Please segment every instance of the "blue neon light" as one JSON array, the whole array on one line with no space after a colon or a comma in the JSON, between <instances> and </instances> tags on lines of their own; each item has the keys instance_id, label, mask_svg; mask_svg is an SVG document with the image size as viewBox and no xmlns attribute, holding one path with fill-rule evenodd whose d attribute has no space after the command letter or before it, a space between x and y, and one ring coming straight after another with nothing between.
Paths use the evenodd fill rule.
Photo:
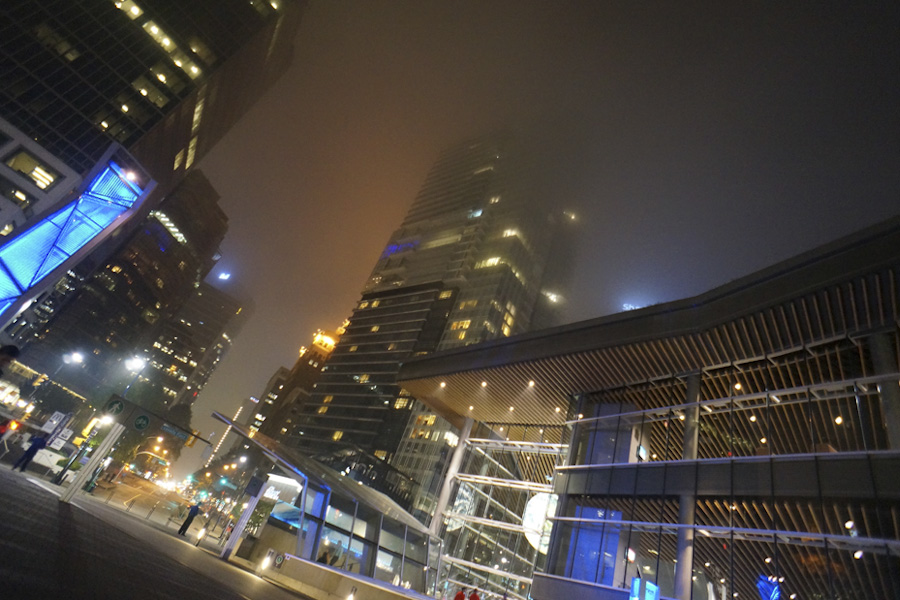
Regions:
<instances>
[{"instance_id":1,"label":"blue neon light","mask_svg":"<svg viewBox=\"0 0 900 600\"><path fill-rule=\"evenodd\" d=\"M417 248L419 244L418 239L414 241L397 244L390 244L386 247L381 256L381 260L398 253Z\"/></svg>"},{"instance_id":2,"label":"blue neon light","mask_svg":"<svg viewBox=\"0 0 900 600\"><path fill-rule=\"evenodd\" d=\"M98 235L136 202L143 190L131 181L116 163L110 162L79 197L51 215L46 216L0 249L0 314L8 308L24 294Z\"/></svg>"}]
</instances>

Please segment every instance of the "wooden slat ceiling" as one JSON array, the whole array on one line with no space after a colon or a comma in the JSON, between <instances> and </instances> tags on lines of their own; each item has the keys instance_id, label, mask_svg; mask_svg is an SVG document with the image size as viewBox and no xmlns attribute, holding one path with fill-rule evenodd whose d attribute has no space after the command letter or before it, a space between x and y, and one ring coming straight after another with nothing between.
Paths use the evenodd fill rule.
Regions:
<instances>
[{"instance_id":1,"label":"wooden slat ceiling","mask_svg":"<svg viewBox=\"0 0 900 600\"><path fill-rule=\"evenodd\" d=\"M621 344L598 337L596 348L498 365L495 359L485 361L486 367L453 372L453 355L443 362L444 373L406 380L401 370L401 383L410 393L456 424L468 415L481 422L517 421L538 424L558 424L574 417L568 410L572 394L612 391L630 387L645 389L638 407L650 408L683 402L684 397L658 383L668 379L673 387L690 372L704 372L701 400L705 400L872 375L865 348L861 348L858 339L873 331L885 331L893 335L896 346L898 296L896 270L890 269L812 292L698 331ZM734 384L741 382L741 392L734 391ZM548 340L548 345L559 345L558 340ZM490 357L490 350L475 350Z\"/></svg>"},{"instance_id":2,"label":"wooden slat ceiling","mask_svg":"<svg viewBox=\"0 0 900 600\"><path fill-rule=\"evenodd\" d=\"M701 429L700 458L808 452L824 440L836 451L887 449L887 441L880 420L877 386L858 382L875 375L866 337L886 334L894 351L893 373L900 372L895 357L900 356L898 272L900 268L900 219L894 219L872 238L845 240L696 298L480 346L414 361L400 370L402 387L457 425L468 415L483 423L506 423L557 425L576 418L573 395L582 395L588 403L619 403L633 411L667 408L685 403L686 374L702 372L700 401L727 399L729 409L702 415L708 431ZM850 551L786 543L767 549L760 543L735 543L733 556L727 539L697 538L695 567L718 579L723 576L740 599L759 596L752 584L776 557L786 592L798 593L797 598L900 598L900 571L896 557L883 555L856 560ZM840 525L850 518L875 537L900 538L900 509L861 499L808 502L795 499L737 498L702 498L698 504L697 523L844 535ZM633 520L677 523L677 501L604 497L584 500L621 511ZM646 425L654 460L681 458L683 425L674 413L671 418L650 417ZM675 537L641 534L640 543L670 562L675 558ZM828 382L843 382L834 390L805 391Z\"/></svg>"}]
</instances>

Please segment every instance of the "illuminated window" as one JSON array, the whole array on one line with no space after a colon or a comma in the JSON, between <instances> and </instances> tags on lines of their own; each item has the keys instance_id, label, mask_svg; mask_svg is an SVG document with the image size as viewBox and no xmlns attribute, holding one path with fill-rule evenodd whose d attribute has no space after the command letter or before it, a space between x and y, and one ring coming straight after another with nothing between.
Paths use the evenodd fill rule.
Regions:
<instances>
[{"instance_id":1,"label":"illuminated window","mask_svg":"<svg viewBox=\"0 0 900 600\"><path fill-rule=\"evenodd\" d=\"M335 441L339 441L343 436L344 432L342 431L335 431L332 435L332 439Z\"/></svg>"},{"instance_id":2,"label":"illuminated window","mask_svg":"<svg viewBox=\"0 0 900 600\"><path fill-rule=\"evenodd\" d=\"M370 331L373 332L378 332L380 328L380 326L379 325L375 325L371 327Z\"/></svg>"},{"instance_id":3,"label":"illuminated window","mask_svg":"<svg viewBox=\"0 0 900 600\"><path fill-rule=\"evenodd\" d=\"M23 190L14 183L0 176L0 195L6 198L16 205L29 217L28 209L37 199Z\"/></svg>"},{"instance_id":4,"label":"illuminated window","mask_svg":"<svg viewBox=\"0 0 900 600\"><path fill-rule=\"evenodd\" d=\"M417 418L416 424L422 426L429 426L429 427L434 425L436 419L436 415L422 415Z\"/></svg>"},{"instance_id":5,"label":"illuminated window","mask_svg":"<svg viewBox=\"0 0 900 600\"><path fill-rule=\"evenodd\" d=\"M208 65L213 65L216 61L216 55L197 37L189 39L190 50Z\"/></svg>"},{"instance_id":6,"label":"illuminated window","mask_svg":"<svg viewBox=\"0 0 900 600\"><path fill-rule=\"evenodd\" d=\"M51 188L58 178L59 174L28 152L20 149L8 157L4 162L7 166L31 179L38 188L46 190Z\"/></svg>"},{"instance_id":7,"label":"illuminated window","mask_svg":"<svg viewBox=\"0 0 900 600\"><path fill-rule=\"evenodd\" d=\"M189 143L185 168L190 168L194 161L196 153L198 137L194 136Z\"/></svg>"},{"instance_id":8,"label":"illuminated window","mask_svg":"<svg viewBox=\"0 0 900 600\"><path fill-rule=\"evenodd\" d=\"M506 229L503 234L503 237L514 237L518 235L518 234L517 230L513 229Z\"/></svg>"},{"instance_id":9,"label":"illuminated window","mask_svg":"<svg viewBox=\"0 0 900 600\"><path fill-rule=\"evenodd\" d=\"M376 450L375 452L374 450L374 455L378 458L383 460L386 458L387 454L385 450Z\"/></svg>"},{"instance_id":10,"label":"illuminated window","mask_svg":"<svg viewBox=\"0 0 900 600\"><path fill-rule=\"evenodd\" d=\"M359 375L359 381L360 383L364 383L368 382L370 378L370 374L363 374Z\"/></svg>"},{"instance_id":11,"label":"illuminated window","mask_svg":"<svg viewBox=\"0 0 900 600\"><path fill-rule=\"evenodd\" d=\"M477 269L490 267L495 266L501 264L501 257L492 257L487 259L486 259L476 263L475 268Z\"/></svg>"},{"instance_id":12,"label":"illuminated window","mask_svg":"<svg viewBox=\"0 0 900 600\"><path fill-rule=\"evenodd\" d=\"M493 196L489 199L489 203L491 204L495 204L499 203L500 199L500 196Z\"/></svg>"},{"instance_id":13,"label":"illuminated window","mask_svg":"<svg viewBox=\"0 0 900 600\"><path fill-rule=\"evenodd\" d=\"M464 330L469 328L472 320L466 320L456 321L451 324L450 330Z\"/></svg>"},{"instance_id":14,"label":"illuminated window","mask_svg":"<svg viewBox=\"0 0 900 600\"><path fill-rule=\"evenodd\" d=\"M371 307L374 308L379 306L380 302L379 300L375 300L371 302Z\"/></svg>"},{"instance_id":15,"label":"illuminated window","mask_svg":"<svg viewBox=\"0 0 900 600\"><path fill-rule=\"evenodd\" d=\"M198 92L198 98L195 105L193 115L191 134L194 135L198 130L201 122L205 99L203 96L205 89Z\"/></svg>"},{"instance_id":16,"label":"illuminated window","mask_svg":"<svg viewBox=\"0 0 900 600\"><path fill-rule=\"evenodd\" d=\"M391 343L387 346L387 350L394 350L397 348L397 344L395 343Z\"/></svg>"},{"instance_id":17,"label":"illuminated window","mask_svg":"<svg viewBox=\"0 0 900 600\"><path fill-rule=\"evenodd\" d=\"M358 346L354 345L349 348L349 352L356 352L358 348Z\"/></svg>"},{"instance_id":18,"label":"illuminated window","mask_svg":"<svg viewBox=\"0 0 900 600\"><path fill-rule=\"evenodd\" d=\"M457 337L458 337L458 340L464 340L466 336L466 332L460 332Z\"/></svg>"},{"instance_id":19,"label":"illuminated window","mask_svg":"<svg viewBox=\"0 0 900 600\"><path fill-rule=\"evenodd\" d=\"M505 325L502 328L502 329L504 336L508 336L507 337L511 335L511 329L509 326Z\"/></svg>"},{"instance_id":20,"label":"illuminated window","mask_svg":"<svg viewBox=\"0 0 900 600\"><path fill-rule=\"evenodd\" d=\"M34 29L35 35L42 44L70 62L75 60L80 56L80 52L70 43L48 25L46 23L42 23Z\"/></svg>"},{"instance_id":21,"label":"illuminated window","mask_svg":"<svg viewBox=\"0 0 900 600\"><path fill-rule=\"evenodd\" d=\"M173 167L173 170L177 170L181 165L184 159L184 154L185 152L183 148L176 154Z\"/></svg>"},{"instance_id":22,"label":"illuminated window","mask_svg":"<svg viewBox=\"0 0 900 600\"><path fill-rule=\"evenodd\" d=\"M396 398L394 405L395 410L396 409L400 409L405 408L407 407L409 403L409 399L408 398L400 397L401 398Z\"/></svg>"},{"instance_id":23,"label":"illuminated window","mask_svg":"<svg viewBox=\"0 0 900 600\"><path fill-rule=\"evenodd\" d=\"M369 306L369 302L368 301L364 301L360 303L358 308L360 309L364 309L368 307Z\"/></svg>"},{"instance_id":24,"label":"illuminated window","mask_svg":"<svg viewBox=\"0 0 900 600\"><path fill-rule=\"evenodd\" d=\"M328 395L323 398L323 404L327 404L332 402L333 398L333 396L332 395Z\"/></svg>"},{"instance_id":25,"label":"illuminated window","mask_svg":"<svg viewBox=\"0 0 900 600\"><path fill-rule=\"evenodd\" d=\"M328 407L324 406L317 408L317 414L323 414L327 413L328 409Z\"/></svg>"},{"instance_id":26,"label":"illuminated window","mask_svg":"<svg viewBox=\"0 0 900 600\"><path fill-rule=\"evenodd\" d=\"M439 297L440 299L444 299L448 298L452 296L452 290L445 290L440 293Z\"/></svg>"},{"instance_id":27,"label":"illuminated window","mask_svg":"<svg viewBox=\"0 0 900 600\"><path fill-rule=\"evenodd\" d=\"M167 63L159 62L150 69L153 76L157 81L163 84L169 89L176 93L181 92L185 87L185 83Z\"/></svg>"},{"instance_id":28,"label":"illuminated window","mask_svg":"<svg viewBox=\"0 0 900 600\"><path fill-rule=\"evenodd\" d=\"M458 309L463 310L473 308L477 305L478 301L476 300L466 300L468 301L461 302Z\"/></svg>"},{"instance_id":29,"label":"illuminated window","mask_svg":"<svg viewBox=\"0 0 900 600\"><path fill-rule=\"evenodd\" d=\"M132 81L132 88L156 106L161 108L169 102L169 98L147 77L141 76Z\"/></svg>"},{"instance_id":30,"label":"illuminated window","mask_svg":"<svg viewBox=\"0 0 900 600\"><path fill-rule=\"evenodd\" d=\"M0 236L5 237L9 235L14 229L14 224L12 223L8 223L1 229L0 230Z\"/></svg>"},{"instance_id":31,"label":"illuminated window","mask_svg":"<svg viewBox=\"0 0 900 600\"><path fill-rule=\"evenodd\" d=\"M270 12L267 2L263 0L250 0L250 4L263 16L269 16Z\"/></svg>"},{"instance_id":32,"label":"illuminated window","mask_svg":"<svg viewBox=\"0 0 900 600\"><path fill-rule=\"evenodd\" d=\"M136 19L142 15L143 11L136 3L131 0L116 0L114 3L116 7L123 11L132 20Z\"/></svg>"}]
</instances>

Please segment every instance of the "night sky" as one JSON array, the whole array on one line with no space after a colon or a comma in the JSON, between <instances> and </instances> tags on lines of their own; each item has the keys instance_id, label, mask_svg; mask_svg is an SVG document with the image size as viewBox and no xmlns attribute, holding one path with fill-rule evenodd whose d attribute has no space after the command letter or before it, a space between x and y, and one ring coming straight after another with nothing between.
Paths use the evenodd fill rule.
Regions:
<instances>
[{"instance_id":1,"label":"night sky","mask_svg":"<svg viewBox=\"0 0 900 600\"><path fill-rule=\"evenodd\" d=\"M222 289L254 298L254 314L194 407L194 426L207 434L224 428L207 416L213 409L231 414L247 396L258 395L278 366L291 366L316 329L333 329L348 317L383 246L404 215L440 148L499 127L511 130L541 155L539 189L578 213L579 269L564 309L568 323L621 311L624 304L643 306L697 294L900 213L900 3L725 2L487 1L312 1L305 13L290 70L199 165L220 193L231 224L218 268L233 275ZM175 468L181 475L197 467L197 452L190 452Z\"/></svg>"}]
</instances>

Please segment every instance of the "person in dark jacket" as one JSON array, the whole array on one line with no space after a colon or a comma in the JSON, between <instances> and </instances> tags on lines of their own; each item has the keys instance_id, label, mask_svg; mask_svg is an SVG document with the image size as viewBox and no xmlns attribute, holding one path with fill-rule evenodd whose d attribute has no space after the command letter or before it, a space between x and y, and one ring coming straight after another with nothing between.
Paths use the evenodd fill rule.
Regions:
<instances>
[{"instance_id":1,"label":"person in dark jacket","mask_svg":"<svg viewBox=\"0 0 900 600\"><path fill-rule=\"evenodd\" d=\"M187 517L183 523L177 533L182 536L186 536L186 533L192 522L199 512L200 508L200 504L195 502L189 509Z\"/></svg>"},{"instance_id":2,"label":"person in dark jacket","mask_svg":"<svg viewBox=\"0 0 900 600\"><path fill-rule=\"evenodd\" d=\"M25 452L13 465L12 469L14 470L18 468L23 472L25 471L28 465L32 460L38 451L46 447L46 439L41 436L37 436L32 441L29 447Z\"/></svg>"}]
</instances>

